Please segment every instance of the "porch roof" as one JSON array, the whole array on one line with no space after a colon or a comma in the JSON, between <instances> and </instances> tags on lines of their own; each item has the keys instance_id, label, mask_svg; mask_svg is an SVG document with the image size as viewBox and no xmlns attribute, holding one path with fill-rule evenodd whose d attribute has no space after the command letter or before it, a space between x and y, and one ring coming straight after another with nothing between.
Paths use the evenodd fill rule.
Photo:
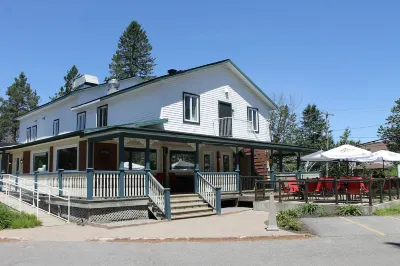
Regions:
<instances>
[{"instance_id":1,"label":"porch roof","mask_svg":"<svg viewBox=\"0 0 400 266\"><path fill-rule=\"evenodd\" d=\"M100 128L95 131L86 131L82 132L81 136L94 141L102 141L107 140L121 136L126 137L147 139L186 143L195 143L215 145L237 147L276 150L298 152L315 152L317 149L298 146L257 141L224 137L205 135L162 130L146 128L135 128L123 126L116 126L108 128Z\"/></svg>"}]
</instances>

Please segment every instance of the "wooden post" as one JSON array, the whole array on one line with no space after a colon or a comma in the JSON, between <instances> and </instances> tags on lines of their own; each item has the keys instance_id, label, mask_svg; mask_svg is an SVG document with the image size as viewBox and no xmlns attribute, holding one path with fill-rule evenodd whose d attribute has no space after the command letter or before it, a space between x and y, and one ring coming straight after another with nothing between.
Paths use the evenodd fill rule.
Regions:
<instances>
[{"instance_id":1,"label":"wooden post","mask_svg":"<svg viewBox=\"0 0 400 266\"><path fill-rule=\"evenodd\" d=\"M383 179L381 177L379 181L380 191L380 203L383 203L383 181L382 183Z\"/></svg>"},{"instance_id":2,"label":"wooden post","mask_svg":"<svg viewBox=\"0 0 400 266\"><path fill-rule=\"evenodd\" d=\"M338 189L337 185L338 187L337 177L334 177L334 184L333 182L334 188L335 200L335 204L338 205Z\"/></svg>"},{"instance_id":3,"label":"wooden post","mask_svg":"<svg viewBox=\"0 0 400 266\"><path fill-rule=\"evenodd\" d=\"M305 202L308 203L308 177L305 181L305 189L304 192L305 190L304 194L305 192L304 196Z\"/></svg>"},{"instance_id":4,"label":"wooden post","mask_svg":"<svg viewBox=\"0 0 400 266\"><path fill-rule=\"evenodd\" d=\"M282 172L283 172L283 158L282 151L279 151L279 171Z\"/></svg>"},{"instance_id":5,"label":"wooden post","mask_svg":"<svg viewBox=\"0 0 400 266\"><path fill-rule=\"evenodd\" d=\"M240 188L240 172L239 155L239 151L238 147L236 147L235 160L236 166L235 170L236 174L236 191L239 191L240 190L239 186Z\"/></svg>"},{"instance_id":6,"label":"wooden post","mask_svg":"<svg viewBox=\"0 0 400 266\"><path fill-rule=\"evenodd\" d=\"M198 178L197 174L200 170L199 163L200 154L199 143L195 143L195 161L194 178L194 192L197 193L198 193Z\"/></svg>"},{"instance_id":7,"label":"wooden post","mask_svg":"<svg viewBox=\"0 0 400 266\"><path fill-rule=\"evenodd\" d=\"M94 142L90 140L88 140L88 146L87 153L88 163L87 161L88 168L93 168L93 158L94 146Z\"/></svg>"},{"instance_id":8,"label":"wooden post","mask_svg":"<svg viewBox=\"0 0 400 266\"><path fill-rule=\"evenodd\" d=\"M122 198L125 196L124 193L125 192L124 185L125 174L124 161L125 161L124 154L124 135L121 134L119 137L118 146L119 168L118 187L119 188L118 195L121 199Z\"/></svg>"},{"instance_id":9,"label":"wooden post","mask_svg":"<svg viewBox=\"0 0 400 266\"><path fill-rule=\"evenodd\" d=\"M94 169L92 168L87 168L87 200L92 200L93 198L93 185Z\"/></svg>"},{"instance_id":10,"label":"wooden post","mask_svg":"<svg viewBox=\"0 0 400 266\"><path fill-rule=\"evenodd\" d=\"M62 196L63 194L62 190L63 188L63 181L62 177L64 169L59 169L58 172L58 182L59 196Z\"/></svg>"},{"instance_id":11,"label":"wooden post","mask_svg":"<svg viewBox=\"0 0 400 266\"><path fill-rule=\"evenodd\" d=\"M300 156L301 155L300 152L298 152L297 157L297 169L299 172L301 163Z\"/></svg>"},{"instance_id":12,"label":"wooden post","mask_svg":"<svg viewBox=\"0 0 400 266\"><path fill-rule=\"evenodd\" d=\"M251 163L250 162L251 168L251 176L255 176L256 171L255 166L254 158L255 154L254 155L254 150L255 149L251 148L251 153L250 157Z\"/></svg>"},{"instance_id":13,"label":"wooden post","mask_svg":"<svg viewBox=\"0 0 400 266\"><path fill-rule=\"evenodd\" d=\"M389 177L388 181L389 193L389 201L393 200L392 199L392 186L391 179L393 178Z\"/></svg>"},{"instance_id":14,"label":"wooden post","mask_svg":"<svg viewBox=\"0 0 400 266\"><path fill-rule=\"evenodd\" d=\"M145 188L146 196L150 195L149 194L149 174L151 169L150 168L150 139L146 139L145 156L145 173L146 171L145 179Z\"/></svg>"},{"instance_id":15,"label":"wooden post","mask_svg":"<svg viewBox=\"0 0 400 266\"><path fill-rule=\"evenodd\" d=\"M282 202L281 191L281 179L279 179L278 182L278 188L279 202Z\"/></svg>"},{"instance_id":16,"label":"wooden post","mask_svg":"<svg viewBox=\"0 0 400 266\"><path fill-rule=\"evenodd\" d=\"M216 211L217 215L221 215L221 187L216 187Z\"/></svg>"},{"instance_id":17,"label":"wooden post","mask_svg":"<svg viewBox=\"0 0 400 266\"><path fill-rule=\"evenodd\" d=\"M170 188L164 188L164 201L165 207L164 205L165 211L165 217L167 220L171 220L171 214L170 197Z\"/></svg>"}]
</instances>

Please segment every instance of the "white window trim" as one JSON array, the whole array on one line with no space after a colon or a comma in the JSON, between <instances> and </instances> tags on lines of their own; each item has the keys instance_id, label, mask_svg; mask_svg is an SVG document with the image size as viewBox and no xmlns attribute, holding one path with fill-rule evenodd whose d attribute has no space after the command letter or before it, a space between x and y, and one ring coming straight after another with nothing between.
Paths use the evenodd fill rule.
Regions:
<instances>
[{"instance_id":1,"label":"white window trim","mask_svg":"<svg viewBox=\"0 0 400 266\"><path fill-rule=\"evenodd\" d=\"M35 171L33 170L34 164L33 159L35 154L48 152L48 156L47 169L49 169L50 155L50 151L51 150L47 149L45 150L32 151L30 157L30 173L32 173ZM50 171L46 171L44 172L48 172Z\"/></svg>"},{"instance_id":2,"label":"white window trim","mask_svg":"<svg viewBox=\"0 0 400 266\"><path fill-rule=\"evenodd\" d=\"M31 142L32 138L32 127L27 127L26 130L26 141L27 143ZM30 133L29 135L29 139L28 136L28 128Z\"/></svg>"},{"instance_id":3,"label":"white window trim","mask_svg":"<svg viewBox=\"0 0 400 266\"><path fill-rule=\"evenodd\" d=\"M82 130L86 129L86 112L80 112L82 113L78 113L77 116L77 130ZM79 127L80 123L79 124L80 119L83 115L84 119L83 129Z\"/></svg>"},{"instance_id":4,"label":"white window trim","mask_svg":"<svg viewBox=\"0 0 400 266\"><path fill-rule=\"evenodd\" d=\"M247 120L249 123L251 127L249 129L250 131L255 132L259 132L259 110L256 108L252 107L248 107L247 110ZM252 118L253 118L255 112L256 116L256 119L255 128L254 128L252 119L250 122L249 118L249 114L250 110L252 114Z\"/></svg>"},{"instance_id":5,"label":"white window trim","mask_svg":"<svg viewBox=\"0 0 400 266\"><path fill-rule=\"evenodd\" d=\"M183 118L185 122L198 123L200 123L200 97L201 96L188 93L184 93L183 102ZM187 96L190 97L190 109L189 107L190 117L191 117L193 112L192 105L193 98L196 98L197 100L197 120L191 119L193 118L187 119L185 114L186 110L186 101L185 99Z\"/></svg>"},{"instance_id":6,"label":"white window trim","mask_svg":"<svg viewBox=\"0 0 400 266\"><path fill-rule=\"evenodd\" d=\"M77 169L75 170L67 170L70 171L78 171L79 167L79 148L77 144L70 144L72 145L60 146L62 147L57 147L54 149L53 158L53 165L54 171L58 171L58 157L57 159L58 150L66 149L71 148L77 147Z\"/></svg>"},{"instance_id":7,"label":"white window trim","mask_svg":"<svg viewBox=\"0 0 400 266\"><path fill-rule=\"evenodd\" d=\"M57 119L53 120L53 136L58 136L60 133L60 119ZM57 120L57 124L58 130L57 135L55 131L55 126Z\"/></svg>"},{"instance_id":8,"label":"white window trim","mask_svg":"<svg viewBox=\"0 0 400 266\"><path fill-rule=\"evenodd\" d=\"M100 106L99 105L96 109L96 127L100 127L100 126L99 125L99 110L106 109L107 109L107 125L105 126L104 125L102 126L101 127L105 127L108 126L109 125L109 121L108 117L109 115L108 108L108 104Z\"/></svg>"}]
</instances>

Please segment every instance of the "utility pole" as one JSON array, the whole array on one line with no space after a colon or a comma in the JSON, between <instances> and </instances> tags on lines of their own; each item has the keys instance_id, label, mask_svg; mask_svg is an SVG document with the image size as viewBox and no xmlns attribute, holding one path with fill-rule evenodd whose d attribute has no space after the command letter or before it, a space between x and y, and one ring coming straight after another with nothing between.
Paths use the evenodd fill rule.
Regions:
<instances>
[{"instance_id":1,"label":"utility pole","mask_svg":"<svg viewBox=\"0 0 400 266\"><path fill-rule=\"evenodd\" d=\"M326 127L325 137L326 139L326 150L330 149L329 148L329 133L328 135L329 131L328 132L329 128L329 116L334 116L334 114L332 114L327 111L323 111L324 115L325 113ZM330 163L326 162L326 176L328 176L329 168L329 164Z\"/></svg>"}]
</instances>

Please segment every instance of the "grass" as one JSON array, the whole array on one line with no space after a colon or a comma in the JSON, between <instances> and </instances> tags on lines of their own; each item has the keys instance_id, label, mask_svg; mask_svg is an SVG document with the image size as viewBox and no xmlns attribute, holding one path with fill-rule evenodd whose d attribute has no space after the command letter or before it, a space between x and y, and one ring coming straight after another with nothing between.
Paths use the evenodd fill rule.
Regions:
<instances>
[{"instance_id":1,"label":"grass","mask_svg":"<svg viewBox=\"0 0 400 266\"><path fill-rule=\"evenodd\" d=\"M302 231L302 223L297 219L304 217L323 217L328 215L324 208L313 203L306 203L295 209L283 210L279 211L276 216L278 225L281 229L293 231Z\"/></svg>"},{"instance_id":2,"label":"grass","mask_svg":"<svg viewBox=\"0 0 400 266\"><path fill-rule=\"evenodd\" d=\"M3 229L10 229L31 228L36 227L41 225L42 223L35 215L22 212L18 212L10 208L3 204L0 204L0 230Z\"/></svg>"},{"instance_id":3,"label":"grass","mask_svg":"<svg viewBox=\"0 0 400 266\"><path fill-rule=\"evenodd\" d=\"M360 206L354 205L345 205L338 208L337 207L336 214L339 216L362 216L363 214L363 212Z\"/></svg>"},{"instance_id":4,"label":"grass","mask_svg":"<svg viewBox=\"0 0 400 266\"><path fill-rule=\"evenodd\" d=\"M378 216L393 215L400 215L400 206L394 206L396 207L380 209L373 212L373 214Z\"/></svg>"}]
</instances>

